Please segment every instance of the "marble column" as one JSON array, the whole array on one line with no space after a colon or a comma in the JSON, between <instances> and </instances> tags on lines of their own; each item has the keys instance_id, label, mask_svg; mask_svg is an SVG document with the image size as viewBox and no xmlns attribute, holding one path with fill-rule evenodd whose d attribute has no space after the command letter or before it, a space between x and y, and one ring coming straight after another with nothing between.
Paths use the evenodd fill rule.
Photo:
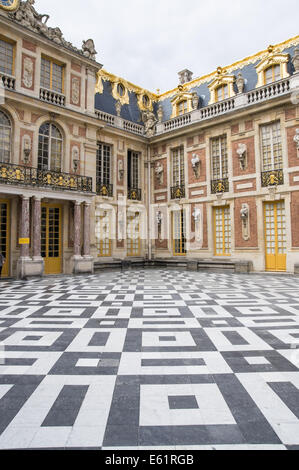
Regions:
<instances>
[{"instance_id":1,"label":"marble column","mask_svg":"<svg viewBox=\"0 0 299 470\"><path fill-rule=\"evenodd\" d=\"M85 202L84 205L84 230L83 237L84 241L83 250L83 256L86 257L90 257L90 203Z\"/></svg>"},{"instance_id":2,"label":"marble column","mask_svg":"<svg viewBox=\"0 0 299 470\"><path fill-rule=\"evenodd\" d=\"M81 205L78 201L74 202L74 257L77 258L81 257Z\"/></svg>"},{"instance_id":3,"label":"marble column","mask_svg":"<svg viewBox=\"0 0 299 470\"><path fill-rule=\"evenodd\" d=\"M33 260L41 260L41 199L37 197L34 197L33 200Z\"/></svg>"},{"instance_id":4,"label":"marble column","mask_svg":"<svg viewBox=\"0 0 299 470\"><path fill-rule=\"evenodd\" d=\"M22 196L21 212L20 225L20 238L24 238L29 239L30 235L30 218L29 205L30 199L26 196ZM29 244L25 244L24 246L22 243L20 251L20 255L21 259L28 259L29 257Z\"/></svg>"}]
</instances>

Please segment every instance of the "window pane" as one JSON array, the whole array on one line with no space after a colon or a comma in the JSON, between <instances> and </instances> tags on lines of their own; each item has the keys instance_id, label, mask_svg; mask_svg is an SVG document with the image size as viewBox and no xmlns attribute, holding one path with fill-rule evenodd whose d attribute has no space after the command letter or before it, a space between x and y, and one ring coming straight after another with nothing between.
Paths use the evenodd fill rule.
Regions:
<instances>
[{"instance_id":1,"label":"window pane","mask_svg":"<svg viewBox=\"0 0 299 470\"><path fill-rule=\"evenodd\" d=\"M212 170L213 180L222 179L228 177L228 165L227 144L227 140L226 136L222 136L217 138L212 139L211 145L212 161Z\"/></svg>"},{"instance_id":2,"label":"window pane","mask_svg":"<svg viewBox=\"0 0 299 470\"><path fill-rule=\"evenodd\" d=\"M51 83L50 79L51 75L51 62L48 60L44 58L42 58L41 61L41 86L48 89L51 89Z\"/></svg>"},{"instance_id":3,"label":"window pane","mask_svg":"<svg viewBox=\"0 0 299 470\"><path fill-rule=\"evenodd\" d=\"M10 121L6 115L2 112L0 110L0 162L5 163L9 163L10 159L11 139L11 125Z\"/></svg>"},{"instance_id":4,"label":"window pane","mask_svg":"<svg viewBox=\"0 0 299 470\"><path fill-rule=\"evenodd\" d=\"M0 40L0 70L3 74L12 75L13 75L13 64L14 46L11 44L3 40Z\"/></svg>"},{"instance_id":5,"label":"window pane","mask_svg":"<svg viewBox=\"0 0 299 470\"><path fill-rule=\"evenodd\" d=\"M56 92L61 93L63 92L63 67L55 63L53 63L52 66L52 85L51 89Z\"/></svg>"},{"instance_id":6,"label":"window pane","mask_svg":"<svg viewBox=\"0 0 299 470\"><path fill-rule=\"evenodd\" d=\"M281 169L283 166L282 148L281 135L281 131L280 122L279 122L268 125L261 126L262 157L263 161L263 171L270 171L276 169Z\"/></svg>"}]
</instances>

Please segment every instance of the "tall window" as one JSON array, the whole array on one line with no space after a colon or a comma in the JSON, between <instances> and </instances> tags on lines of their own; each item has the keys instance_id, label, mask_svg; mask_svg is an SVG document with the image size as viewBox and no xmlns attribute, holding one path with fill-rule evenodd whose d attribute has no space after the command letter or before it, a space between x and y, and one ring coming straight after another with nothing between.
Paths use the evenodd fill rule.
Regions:
<instances>
[{"instance_id":1,"label":"tall window","mask_svg":"<svg viewBox=\"0 0 299 470\"><path fill-rule=\"evenodd\" d=\"M187 100L183 100L177 104L177 114L178 116L186 114L188 110L188 105Z\"/></svg>"},{"instance_id":2,"label":"tall window","mask_svg":"<svg viewBox=\"0 0 299 470\"><path fill-rule=\"evenodd\" d=\"M111 146L100 143L98 143L97 148L97 174L96 172L97 179L100 183L109 184L110 184L111 159Z\"/></svg>"},{"instance_id":3,"label":"tall window","mask_svg":"<svg viewBox=\"0 0 299 470\"><path fill-rule=\"evenodd\" d=\"M63 93L64 67L60 64L50 59L47 59L42 57L41 62L41 85L42 87L59 93Z\"/></svg>"},{"instance_id":4,"label":"tall window","mask_svg":"<svg viewBox=\"0 0 299 470\"><path fill-rule=\"evenodd\" d=\"M0 72L6 75L10 75L11 77L14 73L14 45L11 43L0 39Z\"/></svg>"},{"instance_id":5,"label":"tall window","mask_svg":"<svg viewBox=\"0 0 299 470\"><path fill-rule=\"evenodd\" d=\"M39 132L38 159L38 169L41 170L61 171L62 160L63 140L62 135L60 131L54 124L50 123L45 123L40 127Z\"/></svg>"},{"instance_id":6,"label":"tall window","mask_svg":"<svg viewBox=\"0 0 299 470\"><path fill-rule=\"evenodd\" d=\"M228 177L228 166L227 143L227 139L226 135L212 139L211 147L212 159L212 172L213 180L224 179Z\"/></svg>"},{"instance_id":7,"label":"tall window","mask_svg":"<svg viewBox=\"0 0 299 470\"><path fill-rule=\"evenodd\" d=\"M185 184L185 179L184 158L184 148L182 147L178 147L180 148L173 149L172 152L173 177L173 186L181 186Z\"/></svg>"},{"instance_id":8,"label":"tall window","mask_svg":"<svg viewBox=\"0 0 299 470\"><path fill-rule=\"evenodd\" d=\"M264 73L265 75L265 84L268 84L281 79L281 69L279 64L277 65L273 65L267 68Z\"/></svg>"},{"instance_id":9,"label":"tall window","mask_svg":"<svg viewBox=\"0 0 299 470\"><path fill-rule=\"evenodd\" d=\"M214 208L214 232L215 256L229 256L231 252L231 230L230 207L224 207Z\"/></svg>"},{"instance_id":10,"label":"tall window","mask_svg":"<svg viewBox=\"0 0 299 470\"><path fill-rule=\"evenodd\" d=\"M228 85L222 85L216 89L216 101L221 101L229 98L229 92Z\"/></svg>"},{"instance_id":11,"label":"tall window","mask_svg":"<svg viewBox=\"0 0 299 470\"><path fill-rule=\"evenodd\" d=\"M138 189L139 187L139 153L131 151L129 151L128 154L128 188L132 189Z\"/></svg>"},{"instance_id":12,"label":"tall window","mask_svg":"<svg viewBox=\"0 0 299 470\"><path fill-rule=\"evenodd\" d=\"M12 130L11 127L11 123L8 117L1 110L0 112L0 162L5 163L6 163L10 162L11 144L11 134Z\"/></svg>"},{"instance_id":13,"label":"tall window","mask_svg":"<svg viewBox=\"0 0 299 470\"><path fill-rule=\"evenodd\" d=\"M262 151L263 171L269 171L273 170L282 169L283 165L282 147L280 122L276 122L268 125L261 126L261 135Z\"/></svg>"}]
</instances>

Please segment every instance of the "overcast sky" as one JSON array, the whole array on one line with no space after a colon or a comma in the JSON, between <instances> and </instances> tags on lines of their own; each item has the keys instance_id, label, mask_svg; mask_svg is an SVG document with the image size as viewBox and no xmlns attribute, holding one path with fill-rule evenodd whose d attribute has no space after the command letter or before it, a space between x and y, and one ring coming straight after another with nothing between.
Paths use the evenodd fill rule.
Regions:
<instances>
[{"instance_id":1,"label":"overcast sky","mask_svg":"<svg viewBox=\"0 0 299 470\"><path fill-rule=\"evenodd\" d=\"M49 26L59 26L63 32L65 39L80 47L83 39L93 38L98 52L97 59L106 70L154 92L158 88L163 92L178 85L177 71L187 68L194 72L194 78L214 71L219 65L224 66L264 49L269 45L281 42L298 34L299 0L291 0L137 0L36 0L36 9L41 13L50 13Z\"/></svg>"}]
</instances>

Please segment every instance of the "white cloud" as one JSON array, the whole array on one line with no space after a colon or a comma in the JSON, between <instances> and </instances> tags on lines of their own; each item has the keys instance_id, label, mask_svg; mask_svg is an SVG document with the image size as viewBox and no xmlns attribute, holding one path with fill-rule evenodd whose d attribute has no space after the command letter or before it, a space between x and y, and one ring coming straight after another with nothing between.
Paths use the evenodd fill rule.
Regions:
<instances>
[{"instance_id":1,"label":"white cloud","mask_svg":"<svg viewBox=\"0 0 299 470\"><path fill-rule=\"evenodd\" d=\"M275 44L298 34L298 22L299 4L298 0L253 0L245 4L245 0L211 0L207 1L199 0L115 0L108 1L90 0L50 0L36 0L36 9L42 13L49 13L51 17L48 24L52 26L60 26L67 40L80 47L83 39L93 38L99 53L97 59L107 70L153 91L159 88L163 91L176 86L178 82L177 72L186 67L193 71L195 76L203 75L215 70L218 65L226 65L266 48L270 44Z\"/></svg>"}]
</instances>

